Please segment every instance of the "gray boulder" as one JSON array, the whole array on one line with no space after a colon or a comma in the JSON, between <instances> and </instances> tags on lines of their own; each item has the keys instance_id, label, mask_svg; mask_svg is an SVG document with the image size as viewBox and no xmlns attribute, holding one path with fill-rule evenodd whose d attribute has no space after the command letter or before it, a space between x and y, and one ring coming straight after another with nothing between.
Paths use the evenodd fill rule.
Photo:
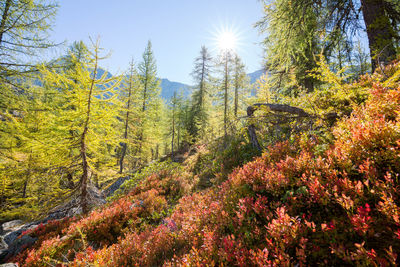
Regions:
<instances>
[{"instance_id":1,"label":"gray boulder","mask_svg":"<svg viewBox=\"0 0 400 267\"><path fill-rule=\"evenodd\" d=\"M4 262L21 252L25 249L31 246L36 242L37 238L34 238L28 235L25 235L20 238L16 239L7 249L7 250L3 252L0 256L0 262Z\"/></svg>"},{"instance_id":2,"label":"gray boulder","mask_svg":"<svg viewBox=\"0 0 400 267\"><path fill-rule=\"evenodd\" d=\"M7 232L15 230L16 228L20 228L23 224L24 226L24 222L20 220L12 220L14 221L10 221L2 224L2 226L3 232Z\"/></svg>"},{"instance_id":3,"label":"gray boulder","mask_svg":"<svg viewBox=\"0 0 400 267\"><path fill-rule=\"evenodd\" d=\"M37 239L25 234L24 236L20 237L23 232L34 228L37 226L37 222L30 223L26 224L19 220L15 220L2 224L3 231L3 235L0 236L0 263L4 263L8 259L17 254L26 248L31 246Z\"/></svg>"}]
</instances>

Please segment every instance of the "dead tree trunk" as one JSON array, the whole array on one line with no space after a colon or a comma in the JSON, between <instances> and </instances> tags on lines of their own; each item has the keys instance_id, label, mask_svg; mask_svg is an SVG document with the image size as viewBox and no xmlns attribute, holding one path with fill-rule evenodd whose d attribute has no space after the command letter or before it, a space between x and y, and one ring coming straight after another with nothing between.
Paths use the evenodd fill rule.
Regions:
<instances>
[{"instance_id":1,"label":"dead tree trunk","mask_svg":"<svg viewBox=\"0 0 400 267\"><path fill-rule=\"evenodd\" d=\"M313 119L318 118L328 122L331 127L338 118L339 118L338 114L334 112L328 113L321 117L307 113L303 109L295 107L290 106L285 104L273 104L261 103L257 103L252 105L247 108L247 117L251 119L254 117L254 112L259 108L263 106L268 108L271 112L287 113L295 116L294 118L309 118ZM262 148L257 138L255 125L251 122L248 127L248 133L250 141L253 147L260 151Z\"/></svg>"},{"instance_id":2,"label":"dead tree trunk","mask_svg":"<svg viewBox=\"0 0 400 267\"><path fill-rule=\"evenodd\" d=\"M299 108L290 106L285 104L273 104L261 103L257 103L252 105L247 108L247 114L248 118L250 118L254 117L254 113L259 107L264 106L275 112L284 112L299 116L300 117L311 117L308 113L303 110ZM251 143L254 148L260 151L262 149L260 144L257 138L255 125L252 122L248 127L248 133L250 140Z\"/></svg>"}]
</instances>

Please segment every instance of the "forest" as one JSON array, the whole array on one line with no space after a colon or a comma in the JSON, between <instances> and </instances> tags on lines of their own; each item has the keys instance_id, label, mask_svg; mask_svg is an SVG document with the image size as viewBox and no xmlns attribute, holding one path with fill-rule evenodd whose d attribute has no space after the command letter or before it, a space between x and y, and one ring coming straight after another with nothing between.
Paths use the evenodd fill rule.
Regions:
<instances>
[{"instance_id":1,"label":"forest","mask_svg":"<svg viewBox=\"0 0 400 267\"><path fill-rule=\"evenodd\" d=\"M0 0L0 262L18 266L396 266L400 263L400 5L397 0L259 0L262 17L254 18L254 27L262 38L261 75L254 82L247 72L245 61L235 50L235 36L225 33L219 38L217 51L200 43L189 72L193 81L189 95L183 90L174 90L168 99L161 97L161 81L152 40L148 40L140 58L134 59L127 55L129 68L114 76L102 65L107 56L100 38L90 38L89 42L76 40L68 44L59 56L49 58L40 55L60 46L48 37L62 1L48 0Z\"/></svg>"}]
</instances>

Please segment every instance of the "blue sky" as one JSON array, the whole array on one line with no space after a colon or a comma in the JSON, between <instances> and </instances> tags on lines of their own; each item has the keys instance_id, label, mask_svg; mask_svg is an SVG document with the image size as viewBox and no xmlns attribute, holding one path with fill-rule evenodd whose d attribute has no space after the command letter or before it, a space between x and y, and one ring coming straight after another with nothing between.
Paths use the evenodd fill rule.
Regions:
<instances>
[{"instance_id":1,"label":"blue sky","mask_svg":"<svg viewBox=\"0 0 400 267\"><path fill-rule=\"evenodd\" d=\"M205 45L217 53L216 43L217 33L229 28L238 33L239 38L238 52L247 67L247 72L252 72L261 68L262 58L262 48L260 44L262 37L252 25L262 17L262 9L260 1L254 0L129 0L60 0L60 5L51 36L54 41L59 42L65 41L69 44L77 40L88 42L89 36L93 38L100 36L100 44L106 51L111 52L111 56L100 64L114 74L121 73L127 69L129 62L132 56L137 63L140 59L148 40L152 41L154 51L157 62L159 77L185 83L192 84L192 80L190 76L194 59L199 53L201 45Z\"/></svg>"}]
</instances>

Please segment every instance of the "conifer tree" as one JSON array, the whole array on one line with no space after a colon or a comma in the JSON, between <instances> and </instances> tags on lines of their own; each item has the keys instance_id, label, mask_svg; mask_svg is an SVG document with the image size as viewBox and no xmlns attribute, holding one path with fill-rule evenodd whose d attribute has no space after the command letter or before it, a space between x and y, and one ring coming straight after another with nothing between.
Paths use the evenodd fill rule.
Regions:
<instances>
[{"instance_id":1,"label":"conifer tree","mask_svg":"<svg viewBox=\"0 0 400 267\"><path fill-rule=\"evenodd\" d=\"M247 96L246 88L247 90L249 86L248 83L249 83L248 78L245 71L245 67L240 58L237 54L235 54L233 60L233 76L234 98L234 117L238 119L238 115L240 106L241 99L240 101L241 96L243 98Z\"/></svg>"},{"instance_id":2,"label":"conifer tree","mask_svg":"<svg viewBox=\"0 0 400 267\"><path fill-rule=\"evenodd\" d=\"M264 9L265 15L263 19L257 24L261 30L267 32L269 36L265 39L267 51L271 41L276 44L272 47L279 47L279 41L284 42L281 50L270 51L269 60L275 53L284 61L297 60L296 55L304 62L307 62L299 56L308 57L305 44L313 48L316 40L309 37L323 37L321 44L326 57L329 57L329 52L334 48L341 39L345 33L354 33L349 35L349 40L358 29L363 28L367 33L371 57L372 71L375 71L379 62L386 63L393 59L396 54L396 43L399 43L400 11L399 5L396 1L388 0L362 0L358 1L346 0L323 1L301 0L292 1L286 0L276 0L271 3L270 1L264 1ZM364 21L363 25L360 24L360 16ZM284 40L289 40L295 45L291 45ZM303 55L298 53L304 50ZM311 48L310 52L315 51Z\"/></svg>"},{"instance_id":3,"label":"conifer tree","mask_svg":"<svg viewBox=\"0 0 400 267\"><path fill-rule=\"evenodd\" d=\"M177 104L178 99L177 98L177 94L175 90L172 98L171 101L172 120L172 126L171 133L172 131L171 138L171 158L175 157L174 156L174 149L175 133L176 129L177 113Z\"/></svg>"},{"instance_id":4,"label":"conifer tree","mask_svg":"<svg viewBox=\"0 0 400 267\"><path fill-rule=\"evenodd\" d=\"M124 159L127 154L128 146L131 151L133 147L137 147L137 140L134 140L135 135L137 135L137 131L139 116L140 108L139 97L140 86L137 71L133 61L133 59L130 64L129 71L128 75L126 75L123 81L121 88L120 96L125 104L126 106L123 110L121 117L124 121L123 135L123 139L121 143L121 150L120 154L119 163L120 168L119 172L122 173L124 168Z\"/></svg>"},{"instance_id":5,"label":"conifer tree","mask_svg":"<svg viewBox=\"0 0 400 267\"><path fill-rule=\"evenodd\" d=\"M186 133L185 127L187 116L186 112L189 112L188 107L188 103L185 104L185 100L183 96L183 91L174 91L173 95L168 106L169 109L167 121L168 121L168 131L167 138L170 138L171 158L173 158L175 153L176 149L179 149L182 142L182 138Z\"/></svg>"},{"instance_id":6,"label":"conifer tree","mask_svg":"<svg viewBox=\"0 0 400 267\"><path fill-rule=\"evenodd\" d=\"M138 154L139 157L146 161L149 157L149 153L153 150L153 158L155 154L154 150L157 146L157 141L158 143L161 135L162 137L161 129L157 127L160 122L162 103L160 96L161 89L160 88L160 82L157 76L157 68L156 63L152 49L152 45L149 40L147 46L143 54L142 59L138 66L138 73L141 86L141 113L140 117L141 119L140 130L138 138L139 143Z\"/></svg>"},{"instance_id":7,"label":"conifer tree","mask_svg":"<svg viewBox=\"0 0 400 267\"><path fill-rule=\"evenodd\" d=\"M27 214L32 217L36 216L38 211L38 203L42 203L42 208L46 206L46 201L52 201L63 193L63 189L59 185L60 181L50 174L54 173L56 169L52 163L55 160L50 155L46 138L50 127L52 117L48 113L53 106L54 95L48 93L45 89L40 86L35 86L26 81L22 85L27 89L25 93L15 94L15 100L25 104L16 109L13 105L11 110L6 110L2 115L2 122L0 125L0 138L1 142L0 157L0 178L3 182L2 187L5 204L4 208L10 207L14 203L24 204L19 208L19 212L24 218Z\"/></svg>"},{"instance_id":8,"label":"conifer tree","mask_svg":"<svg viewBox=\"0 0 400 267\"><path fill-rule=\"evenodd\" d=\"M195 60L194 64L194 68L192 72L192 76L196 84L196 90L192 97L192 116L191 121L190 131L193 137L197 138L198 137L203 138L206 130L207 118L207 105L206 107L208 101L207 97L209 92L208 91L209 84L212 65L212 58L208 50L204 45L201 48L200 54Z\"/></svg>"},{"instance_id":9,"label":"conifer tree","mask_svg":"<svg viewBox=\"0 0 400 267\"><path fill-rule=\"evenodd\" d=\"M226 141L228 133L228 126L230 114L229 115L230 107L230 101L231 81L232 77L231 77L233 61L233 55L232 51L228 50L223 50L220 55L217 65L222 69L220 71L222 75L221 80L221 86L223 98L223 109L224 107L223 116L223 122L224 136Z\"/></svg>"},{"instance_id":10,"label":"conifer tree","mask_svg":"<svg viewBox=\"0 0 400 267\"><path fill-rule=\"evenodd\" d=\"M367 72L371 67L369 61L370 63L368 52L367 54L362 46L360 41L358 41L355 46L355 51L353 51L352 56L352 63L353 73L357 76L355 77L359 77Z\"/></svg>"},{"instance_id":11,"label":"conifer tree","mask_svg":"<svg viewBox=\"0 0 400 267\"><path fill-rule=\"evenodd\" d=\"M106 79L106 71L99 79L99 62L102 58L99 55L98 41L94 46L93 51L84 56L86 60L80 62L75 60L75 55L71 55L75 63L73 68L65 70L51 70L43 67L42 72L44 85L52 89L52 93L58 96L59 100L50 114L52 119L46 140L46 149L53 154L54 165L59 167L68 168L72 171L79 173L79 202L83 212L87 212L90 205L90 197L88 189L91 174L96 172L106 153L111 154L117 143L117 134L115 130L117 123L117 105L113 104L117 101L115 89L118 85L116 78ZM76 152L71 154L71 150Z\"/></svg>"},{"instance_id":12,"label":"conifer tree","mask_svg":"<svg viewBox=\"0 0 400 267\"><path fill-rule=\"evenodd\" d=\"M266 57L266 69L273 73L275 83L275 87L286 93L292 93L296 86L300 86L309 91L314 90L316 80L309 76L309 72L316 67L316 62L314 55L320 54L321 50L318 40L319 31L318 24L318 19L312 6L299 7L288 0L276 0L271 3L264 2L264 7L265 17L257 24L262 32L268 33L264 41Z\"/></svg>"},{"instance_id":13,"label":"conifer tree","mask_svg":"<svg viewBox=\"0 0 400 267\"><path fill-rule=\"evenodd\" d=\"M47 33L50 28L58 7L56 1L36 0L4 0L0 2L0 52L1 56L0 61L0 77L4 83L8 77L24 73L35 67L34 63L26 61L28 55L30 60L41 50L54 46L54 44L48 41Z\"/></svg>"}]
</instances>

